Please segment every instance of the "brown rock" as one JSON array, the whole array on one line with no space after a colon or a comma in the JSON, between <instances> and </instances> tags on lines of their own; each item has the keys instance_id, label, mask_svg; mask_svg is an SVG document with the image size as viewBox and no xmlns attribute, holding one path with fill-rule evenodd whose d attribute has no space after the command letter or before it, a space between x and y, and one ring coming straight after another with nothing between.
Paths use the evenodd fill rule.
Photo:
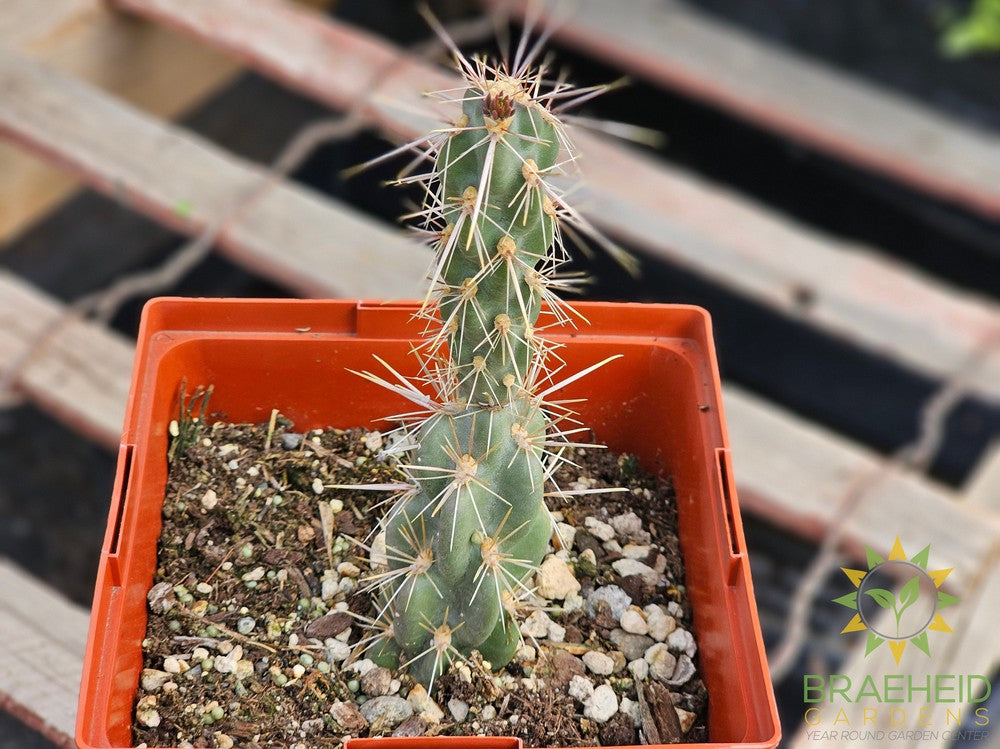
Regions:
<instances>
[{"instance_id":1,"label":"brown rock","mask_svg":"<svg viewBox=\"0 0 1000 749\"><path fill-rule=\"evenodd\" d=\"M361 679L361 689L364 694L370 697L375 697L388 695L391 687L392 674L387 668L381 667L377 667L371 669L364 674Z\"/></svg>"},{"instance_id":2,"label":"brown rock","mask_svg":"<svg viewBox=\"0 0 1000 749\"><path fill-rule=\"evenodd\" d=\"M611 607L607 602L602 600L597 602L595 609L594 622L596 626L603 629L612 630L618 627L619 622L614 616L612 612Z\"/></svg>"},{"instance_id":3,"label":"brown rock","mask_svg":"<svg viewBox=\"0 0 1000 749\"><path fill-rule=\"evenodd\" d=\"M350 734L356 734L368 727L368 722L361 714L357 706L354 702L346 701L337 701L332 704L330 708L330 713L334 720L340 727L343 732Z\"/></svg>"},{"instance_id":4,"label":"brown rock","mask_svg":"<svg viewBox=\"0 0 1000 749\"><path fill-rule=\"evenodd\" d=\"M353 618L345 612L334 612L323 616L311 622L306 626L305 631L306 636L312 638L323 639L335 636L349 627L353 622Z\"/></svg>"},{"instance_id":5,"label":"brown rock","mask_svg":"<svg viewBox=\"0 0 1000 749\"><path fill-rule=\"evenodd\" d=\"M578 644L583 642L583 632L579 627L573 624L567 624L565 628L564 642L569 643Z\"/></svg>"},{"instance_id":6,"label":"brown rock","mask_svg":"<svg viewBox=\"0 0 1000 749\"><path fill-rule=\"evenodd\" d=\"M580 553L591 548L597 559L601 559L604 555L604 551L600 541L590 533L582 530L578 530L574 540L574 544Z\"/></svg>"},{"instance_id":7,"label":"brown rock","mask_svg":"<svg viewBox=\"0 0 1000 749\"><path fill-rule=\"evenodd\" d=\"M600 728L599 734L600 744L604 746L627 746L637 744L637 740L635 728L631 718L624 714L619 712Z\"/></svg>"},{"instance_id":8,"label":"brown rock","mask_svg":"<svg viewBox=\"0 0 1000 749\"><path fill-rule=\"evenodd\" d=\"M422 718L418 715L414 715L404 721L396 728L392 734L393 737L415 737L425 735L426 726Z\"/></svg>"},{"instance_id":9,"label":"brown rock","mask_svg":"<svg viewBox=\"0 0 1000 749\"><path fill-rule=\"evenodd\" d=\"M619 585L629 596L632 600L641 606L647 602L653 590L650 586L648 586L640 575L629 575L620 579Z\"/></svg>"},{"instance_id":10,"label":"brown rock","mask_svg":"<svg viewBox=\"0 0 1000 749\"><path fill-rule=\"evenodd\" d=\"M294 565L301 561L304 557L304 553L294 550L273 548L266 551L263 558L264 563L268 565L279 566Z\"/></svg>"},{"instance_id":11,"label":"brown rock","mask_svg":"<svg viewBox=\"0 0 1000 749\"><path fill-rule=\"evenodd\" d=\"M335 516L335 520L338 532L351 536L357 534L360 529L352 513L348 511L341 511Z\"/></svg>"},{"instance_id":12,"label":"brown rock","mask_svg":"<svg viewBox=\"0 0 1000 749\"><path fill-rule=\"evenodd\" d=\"M557 650L552 657L553 675L551 681L552 685L561 688L566 687L575 675L583 676L585 672L585 667L580 659L563 650Z\"/></svg>"}]
</instances>

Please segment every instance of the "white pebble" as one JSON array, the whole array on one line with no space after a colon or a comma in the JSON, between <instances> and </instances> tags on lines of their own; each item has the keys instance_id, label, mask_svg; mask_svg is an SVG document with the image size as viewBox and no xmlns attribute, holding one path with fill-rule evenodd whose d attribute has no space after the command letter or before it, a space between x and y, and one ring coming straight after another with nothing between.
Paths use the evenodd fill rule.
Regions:
<instances>
[{"instance_id":1,"label":"white pebble","mask_svg":"<svg viewBox=\"0 0 1000 749\"><path fill-rule=\"evenodd\" d=\"M428 694L425 687L419 683L414 685L407 695L407 700L415 712L433 724L439 723L444 717L444 712Z\"/></svg>"},{"instance_id":2,"label":"white pebble","mask_svg":"<svg viewBox=\"0 0 1000 749\"><path fill-rule=\"evenodd\" d=\"M640 609L633 605L628 608L621 616L619 621L622 629L630 634L644 635L649 632L649 627Z\"/></svg>"},{"instance_id":3,"label":"white pebble","mask_svg":"<svg viewBox=\"0 0 1000 749\"><path fill-rule=\"evenodd\" d=\"M253 582L260 581L265 575L265 569L261 565L244 574L241 579L246 582Z\"/></svg>"},{"instance_id":4,"label":"white pebble","mask_svg":"<svg viewBox=\"0 0 1000 749\"><path fill-rule=\"evenodd\" d=\"M646 616L650 636L654 639L660 642L666 641L668 637L677 627L676 621L673 617L666 613L663 607L651 604L644 609Z\"/></svg>"},{"instance_id":5,"label":"white pebble","mask_svg":"<svg viewBox=\"0 0 1000 749\"><path fill-rule=\"evenodd\" d=\"M201 500L201 503L204 509L211 510L218 504L218 496L215 490L211 489L208 489L203 496Z\"/></svg>"},{"instance_id":6,"label":"white pebble","mask_svg":"<svg viewBox=\"0 0 1000 749\"><path fill-rule=\"evenodd\" d=\"M157 691L170 679L170 673L154 669L143 669L141 676L141 684L143 689L150 692Z\"/></svg>"},{"instance_id":7,"label":"white pebble","mask_svg":"<svg viewBox=\"0 0 1000 749\"><path fill-rule=\"evenodd\" d=\"M448 701L448 708L455 721L459 723L464 722L469 712L469 704L457 698L454 698Z\"/></svg>"},{"instance_id":8,"label":"white pebble","mask_svg":"<svg viewBox=\"0 0 1000 749\"><path fill-rule=\"evenodd\" d=\"M574 698L581 702L585 702L594 694L594 687L590 679L580 675L574 675L571 680L568 686L568 693Z\"/></svg>"},{"instance_id":9,"label":"white pebble","mask_svg":"<svg viewBox=\"0 0 1000 749\"><path fill-rule=\"evenodd\" d=\"M181 664L180 660L174 656L171 655L164 658L163 665L163 670L172 674L180 674L185 670Z\"/></svg>"},{"instance_id":10,"label":"white pebble","mask_svg":"<svg viewBox=\"0 0 1000 749\"><path fill-rule=\"evenodd\" d=\"M639 575L645 584L650 585L655 585L659 579L660 575L652 568L645 564L634 559L622 558L612 563L612 567L617 573L623 577L627 577L633 575Z\"/></svg>"},{"instance_id":11,"label":"white pebble","mask_svg":"<svg viewBox=\"0 0 1000 749\"><path fill-rule=\"evenodd\" d=\"M137 708L136 717L139 723L145 727L154 728L159 726L161 721L161 717L156 709L152 707Z\"/></svg>"},{"instance_id":12,"label":"white pebble","mask_svg":"<svg viewBox=\"0 0 1000 749\"><path fill-rule=\"evenodd\" d=\"M609 675L613 672L614 666L614 660L606 654L592 650L585 653L582 657L585 666L592 672L598 675L605 676Z\"/></svg>"},{"instance_id":13,"label":"white pebble","mask_svg":"<svg viewBox=\"0 0 1000 749\"><path fill-rule=\"evenodd\" d=\"M687 630L678 628L671 632L667 639L667 644L672 651L685 653L692 659L695 655L697 648L693 635Z\"/></svg>"},{"instance_id":14,"label":"white pebble","mask_svg":"<svg viewBox=\"0 0 1000 749\"><path fill-rule=\"evenodd\" d=\"M520 632L527 637L543 638L547 635L551 620L545 612L538 610L530 615L521 625Z\"/></svg>"},{"instance_id":15,"label":"white pebble","mask_svg":"<svg viewBox=\"0 0 1000 749\"><path fill-rule=\"evenodd\" d=\"M670 653L666 645L662 643L657 643L649 647L643 657L649 665L649 672L652 677L660 681L665 682L671 678L676 664L676 659L674 655Z\"/></svg>"},{"instance_id":16,"label":"white pebble","mask_svg":"<svg viewBox=\"0 0 1000 749\"><path fill-rule=\"evenodd\" d=\"M356 673L360 676L364 676L370 670L377 667L375 663L369 659L365 658L354 662L343 667L345 671L351 671Z\"/></svg>"},{"instance_id":17,"label":"white pebble","mask_svg":"<svg viewBox=\"0 0 1000 749\"><path fill-rule=\"evenodd\" d=\"M626 544L623 548L622 551L623 556L641 561L647 558L650 552L651 547L647 545Z\"/></svg>"},{"instance_id":18,"label":"white pebble","mask_svg":"<svg viewBox=\"0 0 1000 749\"><path fill-rule=\"evenodd\" d=\"M624 541L632 538L642 532L642 523L640 518L633 512L628 513L611 518L610 523L619 537Z\"/></svg>"},{"instance_id":19,"label":"white pebble","mask_svg":"<svg viewBox=\"0 0 1000 749\"><path fill-rule=\"evenodd\" d=\"M361 571L357 566L350 562L342 562L337 567L337 572L342 576L350 578L356 578L360 575Z\"/></svg>"},{"instance_id":20,"label":"white pebble","mask_svg":"<svg viewBox=\"0 0 1000 749\"><path fill-rule=\"evenodd\" d=\"M643 681L647 678L649 671L649 664L644 658L631 661L628 665L628 670L636 680Z\"/></svg>"},{"instance_id":21,"label":"white pebble","mask_svg":"<svg viewBox=\"0 0 1000 749\"><path fill-rule=\"evenodd\" d=\"M318 477L313 480L312 485L312 489L314 493L318 495L322 494L324 490L324 486L322 480Z\"/></svg>"},{"instance_id":22,"label":"white pebble","mask_svg":"<svg viewBox=\"0 0 1000 749\"><path fill-rule=\"evenodd\" d=\"M549 626L548 631L548 638L551 642L558 643L564 642L566 631L565 627L553 621Z\"/></svg>"},{"instance_id":23,"label":"white pebble","mask_svg":"<svg viewBox=\"0 0 1000 749\"><path fill-rule=\"evenodd\" d=\"M325 642L328 658L332 662L340 662L346 660L350 655L352 649L348 644L332 638L328 638Z\"/></svg>"},{"instance_id":24,"label":"white pebble","mask_svg":"<svg viewBox=\"0 0 1000 749\"><path fill-rule=\"evenodd\" d=\"M626 697L622 697L619 707L619 712L629 717L635 726L639 726L641 722L641 715L638 702L633 701Z\"/></svg>"},{"instance_id":25,"label":"white pebble","mask_svg":"<svg viewBox=\"0 0 1000 749\"><path fill-rule=\"evenodd\" d=\"M563 611L566 613L571 613L582 609L584 605L584 600L582 596L578 594L572 594L567 596L563 603Z\"/></svg>"},{"instance_id":26,"label":"white pebble","mask_svg":"<svg viewBox=\"0 0 1000 749\"><path fill-rule=\"evenodd\" d=\"M618 700L613 688L609 685L603 684L595 689L593 695L584 705L584 715L589 718L599 723L603 723L610 719L618 710Z\"/></svg>"},{"instance_id":27,"label":"white pebble","mask_svg":"<svg viewBox=\"0 0 1000 749\"><path fill-rule=\"evenodd\" d=\"M614 539L616 534L614 528L610 525L599 520L593 517L587 517L584 522L585 526L592 535L602 541L608 541Z\"/></svg>"},{"instance_id":28,"label":"white pebble","mask_svg":"<svg viewBox=\"0 0 1000 749\"><path fill-rule=\"evenodd\" d=\"M581 586L564 560L554 556L549 556L544 561L536 574L536 592L544 598L551 600L563 600L569 595L580 592Z\"/></svg>"},{"instance_id":29,"label":"white pebble","mask_svg":"<svg viewBox=\"0 0 1000 749\"><path fill-rule=\"evenodd\" d=\"M561 522L557 522L554 537L559 539L558 548L565 549L572 549L574 544L576 533L576 528L568 523Z\"/></svg>"}]
</instances>

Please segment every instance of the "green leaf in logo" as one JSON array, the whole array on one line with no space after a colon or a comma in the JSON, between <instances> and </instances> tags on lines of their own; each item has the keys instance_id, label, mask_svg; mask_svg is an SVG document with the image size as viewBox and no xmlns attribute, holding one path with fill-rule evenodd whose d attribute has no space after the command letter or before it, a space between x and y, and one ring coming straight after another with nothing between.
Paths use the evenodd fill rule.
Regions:
<instances>
[{"instance_id":1,"label":"green leaf in logo","mask_svg":"<svg viewBox=\"0 0 1000 749\"><path fill-rule=\"evenodd\" d=\"M894 594L889 590L877 588L867 589L864 593L874 599L877 604L884 609L890 610L894 610L896 600Z\"/></svg>"},{"instance_id":2,"label":"green leaf in logo","mask_svg":"<svg viewBox=\"0 0 1000 749\"><path fill-rule=\"evenodd\" d=\"M899 612L900 614L917 601L920 593L919 586L920 575L918 574L905 583L900 591L900 607Z\"/></svg>"}]
</instances>

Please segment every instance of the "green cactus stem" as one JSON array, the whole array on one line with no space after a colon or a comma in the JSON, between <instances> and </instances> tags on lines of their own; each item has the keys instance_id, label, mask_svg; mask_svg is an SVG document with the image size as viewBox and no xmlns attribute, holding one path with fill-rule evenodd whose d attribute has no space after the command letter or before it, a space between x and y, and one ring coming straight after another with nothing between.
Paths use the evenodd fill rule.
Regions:
<instances>
[{"instance_id":1,"label":"green cactus stem","mask_svg":"<svg viewBox=\"0 0 1000 749\"><path fill-rule=\"evenodd\" d=\"M410 418L397 451L408 483L383 521L386 567L368 582L376 595L379 625L367 655L382 664L407 666L416 680L430 686L452 661L476 650L495 667L508 663L521 641L516 610L531 593L531 577L545 554L554 527L544 502L544 488L572 431L561 431L563 415L543 398L559 386L551 383L555 347L540 334L543 303L553 322L564 322L569 314L552 291L562 283L554 273L566 259L560 236L561 222L588 228L567 206L549 179L569 165L573 157L553 104L571 98L563 85L541 92L542 75L515 61L511 72L457 57L468 84L457 121L421 144L434 167L427 173L402 180L423 182L429 199L420 215L436 251L427 298L419 315L427 321L426 338L419 350L424 382L433 385L434 399L394 372L395 381L363 375L419 403L426 411Z\"/></svg>"}]
</instances>

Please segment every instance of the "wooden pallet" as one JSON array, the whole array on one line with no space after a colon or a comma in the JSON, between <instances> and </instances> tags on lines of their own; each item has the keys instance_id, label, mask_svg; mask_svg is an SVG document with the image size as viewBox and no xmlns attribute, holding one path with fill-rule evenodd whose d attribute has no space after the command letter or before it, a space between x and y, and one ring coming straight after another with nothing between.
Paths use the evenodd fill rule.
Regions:
<instances>
[{"instance_id":1,"label":"wooden pallet","mask_svg":"<svg viewBox=\"0 0 1000 749\"><path fill-rule=\"evenodd\" d=\"M233 260L304 295L399 298L413 296L428 256L395 230L301 186L269 183L263 169L38 59L16 45L5 45L0 25L0 90L16 94L0 98L0 134L171 228L192 235L221 224L217 246ZM604 228L656 257L672 261L924 374L949 376L1000 335L1000 315L996 304L944 286L868 249L850 246L816 233L672 167L585 136L580 139L591 182L589 203ZM894 536L934 539L935 562L956 568L949 582L959 596L997 606L982 590L1000 535L997 507L969 500L922 477L884 469L882 456L729 384L724 393L743 507L784 527L817 538L841 520L845 499L861 492L862 499L845 524L845 547L888 550ZM418 93L452 86L455 78L372 36L278 0L114 0L118 6L183 31L302 92L343 110L365 101L364 117L396 137L410 137L436 124L440 115ZM99 325L71 321L35 352L17 381L26 396L80 431L113 448L118 440L133 351L133 343ZM62 745L70 746L76 685L72 667L53 676L58 699L18 662L0 654L0 705L12 706ZM67 308L12 275L0 272L0 377ZM36 616L64 622L51 632L26 619L13 630L11 604L0 597L0 630L60 640L63 629L85 632L80 616L42 588L33 589ZM1000 397L1000 362L995 356L969 375L975 390L990 399ZM996 657L978 646L982 633L971 626L960 642L962 658ZM985 466L976 480L975 496L995 490L994 469ZM800 308L803 288L816 298L807 311ZM0 591L15 576L0 564ZM88 0L58 0L69 8L85 7ZM60 657L69 665L76 639ZM250 208L233 213L249 194ZM128 24L147 29L151 24L133 19ZM34 585L17 575L19 587Z\"/></svg>"},{"instance_id":2,"label":"wooden pallet","mask_svg":"<svg viewBox=\"0 0 1000 749\"><path fill-rule=\"evenodd\" d=\"M729 23L693 8L682 0L630 0L628 14L606 0L576 0L571 12L557 22L556 35L563 41L652 82L669 87L846 162L882 174L942 200L958 203L991 219L1000 219L1000 139L993 133L968 127L915 101L881 87L838 72L805 55L769 44ZM491 6L509 5L523 15L530 7L536 15L540 4L529 0L491 0Z\"/></svg>"}]
</instances>

